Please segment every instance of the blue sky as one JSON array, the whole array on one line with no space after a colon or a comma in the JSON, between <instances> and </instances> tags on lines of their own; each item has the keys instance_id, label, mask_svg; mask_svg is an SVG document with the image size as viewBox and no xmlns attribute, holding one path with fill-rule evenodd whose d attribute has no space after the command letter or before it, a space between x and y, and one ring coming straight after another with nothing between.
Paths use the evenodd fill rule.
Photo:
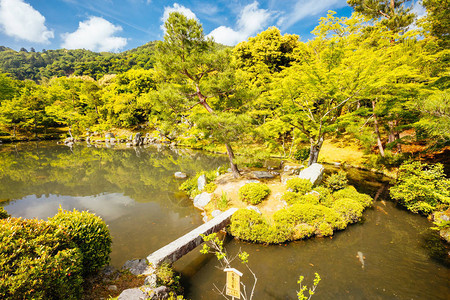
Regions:
<instances>
[{"instance_id":1,"label":"blue sky","mask_svg":"<svg viewBox=\"0 0 450 300\"><path fill-rule=\"evenodd\" d=\"M338 16L349 16L353 10L347 6L346 0L260 0L256 1L218 0L171 1L163 0L0 0L0 44L17 50L23 47L28 48L32 47L39 51L43 49L57 49L61 48L72 49L82 48L97 51L108 51L117 52L137 47L150 41L163 39L162 23L171 11L179 11L202 22L205 33L213 36L217 42L229 45L234 45L272 26L277 26L284 33L298 34L304 42L312 37L310 33L317 24L320 17L325 16L328 10L338 11Z\"/></svg>"}]
</instances>

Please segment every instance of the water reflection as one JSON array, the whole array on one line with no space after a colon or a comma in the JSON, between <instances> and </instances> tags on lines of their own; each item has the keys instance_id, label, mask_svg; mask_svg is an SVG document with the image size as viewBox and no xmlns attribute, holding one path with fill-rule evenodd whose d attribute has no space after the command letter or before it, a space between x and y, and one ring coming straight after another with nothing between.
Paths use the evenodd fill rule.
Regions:
<instances>
[{"instance_id":1,"label":"water reflection","mask_svg":"<svg viewBox=\"0 0 450 300\"><path fill-rule=\"evenodd\" d=\"M65 209L89 210L100 216L108 223L113 239L112 264L119 267L128 259L144 257L202 223L200 214L192 205L186 195L178 192L179 181L172 176L177 170L192 175L202 170L216 168L226 162L226 157L208 155L183 149L171 149L161 146L157 147L121 149L91 148L76 145L71 149L49 143L22 144L17 147L0 147L0 199L10 199L2 203L12 216L45 219L55 214L60 206Z\"/></svg>"}]
</instances>

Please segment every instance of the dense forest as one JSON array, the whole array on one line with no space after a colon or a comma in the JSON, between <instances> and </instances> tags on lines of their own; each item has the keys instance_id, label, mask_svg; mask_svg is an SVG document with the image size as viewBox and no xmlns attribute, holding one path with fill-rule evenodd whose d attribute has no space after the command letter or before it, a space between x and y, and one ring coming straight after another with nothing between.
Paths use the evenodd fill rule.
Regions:
<instances>
[{"instance_id":1,"label":"dense forest","mask_svg":"<svg viewBox=\"0 0 450 300\"><path fill-rule=\"evenodd\" d=\"M18 52L4 47L0 48L0 135L4 140L23 135L46 138L53 127L70 129L69 134L84 135L87 131L100 133L120 128L144 131L164 140L199 148L215 145L224 145L232 162L234 156L232 145L262 144L269 153L290 157L309 151L309 164L316 162L325 140L335 137L348 137L365 151L389 162L395 161L406 152L447 146L450 137L449 62L447 15L432 1L423 1L429 15L417 21L415 15L402 5L403 1L394 1L394 6L364 7L360 1L349 1L356 11L352 16L339 18L332 11L320 19L320 24L313 30L314 38L304 43L294 34L281 34L279 28L271 27L232 48L220 45L205 36L200 22L175 14L166 23L166 33L163 41L151 42L141 47L118 54L93 52L85 50L22 50Z\"/></svg>"}]
</instances>

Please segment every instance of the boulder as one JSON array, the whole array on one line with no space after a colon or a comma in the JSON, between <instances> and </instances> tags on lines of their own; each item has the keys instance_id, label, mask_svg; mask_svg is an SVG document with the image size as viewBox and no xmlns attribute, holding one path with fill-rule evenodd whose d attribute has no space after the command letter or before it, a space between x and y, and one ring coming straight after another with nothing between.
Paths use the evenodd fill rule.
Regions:
<instances>
[{"instance_id":1,"label":"boulder","mask_svg":"<svg viewBox=\"0 0 450 300\"><path fill-rule=\"evenodd\" d=\"M274 175L269 172L265 171L254 171L253 174L256 178L261 179L267 179L274 178Z\"/></svg>"},{"instance_id":2,"label":"boulder","mask_svg":"<svg viewBox=\"0 0 450 300\"><path fill-rule=\"evenodd\" d=\"M133 144L134 146L138 146L142 145L143 140L140 132L136 133L136 134L133 140Z\"/></svg>"},{"instance_id":3,"label":"boulder","mask_svg":"<svg viewBox=\"0 0 450 300\"><path fill-rule=\"evenodd\" d=\"M177 178L182 179L187 178L187 174L182 172L175 172L174 174L175 178Z\"/></svg>"},{"instance_id":4,"label":"boulder","mask_svg":"<svg viewBox=\"0 0 450 300\"><path fill-rule=\"evenodd\" d=\"M118 300L143 300L150 299L146 292L143 291L139 288L134 288L130 289L127 289L125 290L119 295Z\"/></svg>"},{"instance_id":5,"label":"boulder","mask_svg":"<svg viewBox=\"0 0 450 300\"><path fill-rule=\"evenodd\" d=\"M128 270L134 275L139 275L144 274L148 266L147 260L145 259L133 259L135 260L130 260L126 261L122 269Z\"/></svg>"},{"instance_id":6,"label":"boulder","mask_svg":"<svg viewBox=\"0 0 450 300\"><path fill-rule=\"evenodd\" d=\"M151 288L155 288L157 284L157 275L153 273L153 274L150 275L145 278L144 284L150 287Z\"/></svg>"},{"instance_id":7,"label":"boulder","mask_svg":"<svg viewBox=\"0 0 450 300\"><path fill-rule=\"evenodd\" d=\"M205 188L206 184L206 175L204 174L200 176L199 177L197 181L198 186L197 187L198 190L201 191Z\"/></svg>"},{"instance_id":8,"label":"boulder","mask_svg":"<svg viewBox=\"0 0 450 300\"><path fill-rule=\"evenodd\" d=\"M299 178L306 179L310 180L313 185L318 185L321 181L323 176L324 170L324 169L323 165L317 163L313 163L313 164L306 168L301 171L300 172L298 176Z\"/></svg>"},{"instance_id":9,"label":"boulder","mask_svg":"<svg viewBox=\"0 0 450 300\"><path fill-rule=\"evenodd\" d=\"M171 290L167 287L165 286L161 286L156 288L151 291L149 295L149 299L168 299L170 295Z\"/></svg>"},{"instance_id":10,"label":"boulder","mask_svg":"<svg viewBox=\"0 0 450 300\"><path fill-rule=\"evenodd\" d=\"M211 201L211 197L212 198L210 193L203 192L195 197L193 201L195 207L202 209Z\"/></svg>"},{"instance_id":11,"label":"boulder","mask_svg":"<svg viewBox=\"0 0 450 300\"><path fill-rule=\"evenodd\" d=\"M114 134L110 132L107 132L105 135L105 139L115 138Z\"/></svg>"}]
</instances>

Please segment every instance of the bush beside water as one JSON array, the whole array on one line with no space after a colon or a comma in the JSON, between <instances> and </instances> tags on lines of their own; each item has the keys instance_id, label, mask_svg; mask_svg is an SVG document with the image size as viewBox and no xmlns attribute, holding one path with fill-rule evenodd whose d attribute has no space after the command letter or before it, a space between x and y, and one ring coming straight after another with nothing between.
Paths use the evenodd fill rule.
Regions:
<instances>
[{"instance_id":1,"label":"bush beside water","mask_svg":"<svg viewBox=\"0 0 450 300\"><path fill-rule=\"evenodd\" d=\"M303 194L310 191L312 187L306 188L306 184L298 180L292 181L289 187L294 191L288 191L281 197L289 206L274 213L271 220L265 218L252 210L246 209L240 209L232 216L229 231L232 235L239 239L253 242L274 244L301 239L308 238L314 235L324 236L328 236L332 235L334 230L341 230L346 228L348 224L356 222L360 220L364 209L372 204L372 199L370 196L357 192L355 188L351 186L341 189L333 193L330 189L323 187L316 188L314 192L307 194Z\"/></svg>"},{"instance_id":2,"label":"bush beside water","mask_svg":"<svg viewBox=\"0 0 450 300\"><path fill-rule=\"evenodd\" d=\"M104 266L109 260L111 240L107 226L99 217L86 212L75 212L60 211L56 216L47 221L32 219L10 218L0 219L0 299L80 299L82 291L83 276Z\"/></svg>"},{"instance_id":3,"label":"bush beside water","mask_svg":"<svg viewBox=\"0 0 450 300\"><path fill-rule=\"evenodd\" d=\"M239 191L239 198L240 200L249 204L256 205L260 203L270 194L270 190L268 186L262 183L248 183L240 188Z\"/></svg>"}]
</instances>

